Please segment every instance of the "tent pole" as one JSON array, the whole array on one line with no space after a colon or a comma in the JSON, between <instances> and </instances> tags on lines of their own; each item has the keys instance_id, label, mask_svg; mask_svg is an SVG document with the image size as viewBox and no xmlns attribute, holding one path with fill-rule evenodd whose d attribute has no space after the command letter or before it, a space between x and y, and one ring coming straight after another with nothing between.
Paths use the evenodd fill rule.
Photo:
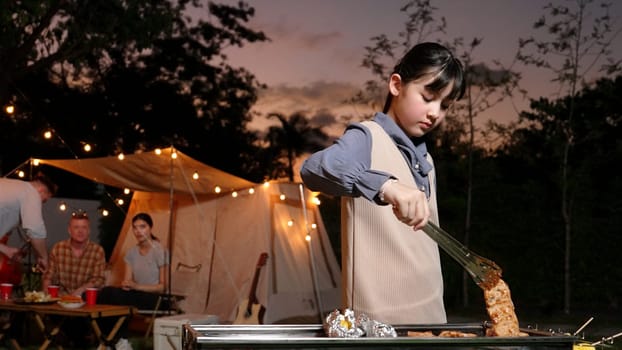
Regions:
<instances>
[{"instance_id":1,"label":"tent pole","mask_svg":"<svg viewBox=\"0 0 622 350\"><path fill-rule=\"evenodd\" d=\"M314 289L314 293L316 301L316 305L318 305L318 315L320 323L323 323L323 317L322 313L324 309L323 310L322 300L320 294L315 263L315 260L312 247L313 241L311 238L307 243L309 255ZM306 206L306 202L304 194L304 187L302 183L299 184L300 198L302 206L305 229L307 235L311 236L311 232L309 226Z\"/></svg>"},{"instance_id":2,"label":"tent pole","mask_svg":"<svg viewBox=\"0 0 622 350\"><path fill-rule=\"evenodd\" d=\"M171 146L170 169L170 174L169 205L169 216L168 239L169 253L168 272L167 291L166 289L167 298L170 304L171 297L172 285L172 273L173 243L172 239L173 227L173 221L174 189L174 159L172 155L176 150Z\"/></svg>"}]
</instances>

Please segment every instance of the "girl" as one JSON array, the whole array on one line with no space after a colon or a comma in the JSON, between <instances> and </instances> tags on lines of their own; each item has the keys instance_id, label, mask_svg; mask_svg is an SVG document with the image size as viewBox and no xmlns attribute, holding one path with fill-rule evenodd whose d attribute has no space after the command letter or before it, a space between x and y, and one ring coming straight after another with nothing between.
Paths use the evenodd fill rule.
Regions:
<instances>
[{"instance_id":1,"label":"girl","mask_svg":"<svg viewBox=\"0 0 622 350\"><path fill-rule=\"evenodd\" d=\"M152 233L153 221L150 215L146 213L138 213L132 219L132 228L137 244L128 250L124 258L125 264L124 278L120 287L107 287L101 290L98 297L98 302L104 304L111 304L132 305L143 310L150 310L155 308L159 295L164 293L167 285L166 277L168 262L168 256L167 252Z\"/></svg>"},{"instance_id":2,"label":"girl","mask_svg":"<svg viewBox=\"0 0 622 350\"><path fill-rule=\"evenodd\" d=\"M422 137L441 124L453 102L461 98L465 89L463 66L447 48L435 43L421 43L409 50L396 66L388 81L388 96L382 113L377 113L372 120L350 125L342 136L331 146L312 155L302 166L301 175L306 186L312 190L342 197L342 260L343 306L382 322L401 324L447 323L443 300L443 285L438 247L421 229L430 220L438 224L434 166Z\"/></svg>"}]
</instances>

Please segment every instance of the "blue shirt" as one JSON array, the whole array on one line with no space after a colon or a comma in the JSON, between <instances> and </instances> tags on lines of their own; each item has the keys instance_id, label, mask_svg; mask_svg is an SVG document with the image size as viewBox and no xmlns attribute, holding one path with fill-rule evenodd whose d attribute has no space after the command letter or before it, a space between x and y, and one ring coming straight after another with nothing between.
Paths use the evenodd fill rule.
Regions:
<instances>
[{"instance_id":1,"label":"blue shirt","mask_svg":"<svg viewBox=\"0 0 622 350\"><path fill-rule=\"evenodd\" d=\"M355 197L362 196L367 199L377 201L377 195L382 185L390 178L395 178L392 174L385 172L371 169L371 153L372 137L368 129L360 123L356 123L349 126L344 133L333 145L311 155L303 164L301 170L301 176L306 186L313 191L319 191L330 195ZM378 112L373 118L391 137L409 165L417 186L421 187L429 197L430 189L428 174L432 169L432 164L426 160L427 148L424 141L419 138L409 138L397 124L388 115Z\"/></svg>"}]
</instances>

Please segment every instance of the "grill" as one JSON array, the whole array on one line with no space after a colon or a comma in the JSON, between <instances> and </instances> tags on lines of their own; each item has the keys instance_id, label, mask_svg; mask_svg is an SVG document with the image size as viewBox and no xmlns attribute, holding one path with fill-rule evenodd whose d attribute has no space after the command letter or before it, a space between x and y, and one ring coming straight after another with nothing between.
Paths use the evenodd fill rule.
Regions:
<instances>
[{"instance_id":1,"label":"grill","mask_svg":"<svg viewBox=\"0 0 622 350\"><path fill-rule=\"evenodd\" d=\"M183 326L182 342L184 350L229 348L244 349L353 349L358 348L391 349L505 349L519 350L538 349L573 349L573 345L579 340L576 336L525 329L520 330L530 335L523 337L485 337L485 331L488 323L480 323L449 324L437 325L399 325L394 327L398 334L396 338L330 338L325 335L322 325L211 325L187 324ZM432 331L435 335L445 330L457 331L477 334L477 337L463 338L455 338L433 337L429 338L407 337L407 331Z\"/></svg>"}]
</instances>

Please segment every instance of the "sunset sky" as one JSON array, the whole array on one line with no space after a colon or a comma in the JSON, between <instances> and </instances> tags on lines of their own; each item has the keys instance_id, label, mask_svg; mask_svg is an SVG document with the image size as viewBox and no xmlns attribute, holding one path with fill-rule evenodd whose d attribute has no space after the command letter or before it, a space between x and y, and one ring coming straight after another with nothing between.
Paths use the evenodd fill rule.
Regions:
<instances>
[{"instance_id":1,"label":"sunset sky","mask_svg":"<svg viewBox=\"0 0 622 350\"><path fill-rule=\"evenodd\" d=\"M369 38L383 33L395 40L403 29L407 18L400 8L409 1L401 0L246 0L257 11L249 25L254 29L262 31L272 40L268 42L248 45L241 49L228 49L229 61L233 66L243 66L250 70L259 81L268 85L269 89L261 94L255 110L263 113L305 111L309 117L332 115L350 115L356 118L370 112L359 106L346 105L342 102L353 95L371 75L361 64L365 52L364 48L373 42ZM532 29L534 23L542 14L542 7L550 1L531 0L431 0L438 9L435 15L447 18L447 35L441 39L446 40L463 37L467 43L477 36L484 41L474 53L476 61L491 64L492 60L498 60L507 66L511 63L517 48L518 39L543 34ZM551 76L547 71L536 71L519 65L517 69L523 74L522 86L528 89L530 97L550 96L556 91L549 83ZM512 103L520 109L528 108L528 100L516 98L483 115L480 122L491 118L500 121L515 120L516 116L511 107ZM622 26L622 1L613 1L612 13L618 29ZM622 57L622 34L613 41L616 57ZM336 136L343 131L343 125L326 129ZM265 128L265 120L258 116L254 125ZM236 4L238 0L219 0L220 3ZM558 0L569 5L575 1Z\"/></svg>"}]
</instances>

